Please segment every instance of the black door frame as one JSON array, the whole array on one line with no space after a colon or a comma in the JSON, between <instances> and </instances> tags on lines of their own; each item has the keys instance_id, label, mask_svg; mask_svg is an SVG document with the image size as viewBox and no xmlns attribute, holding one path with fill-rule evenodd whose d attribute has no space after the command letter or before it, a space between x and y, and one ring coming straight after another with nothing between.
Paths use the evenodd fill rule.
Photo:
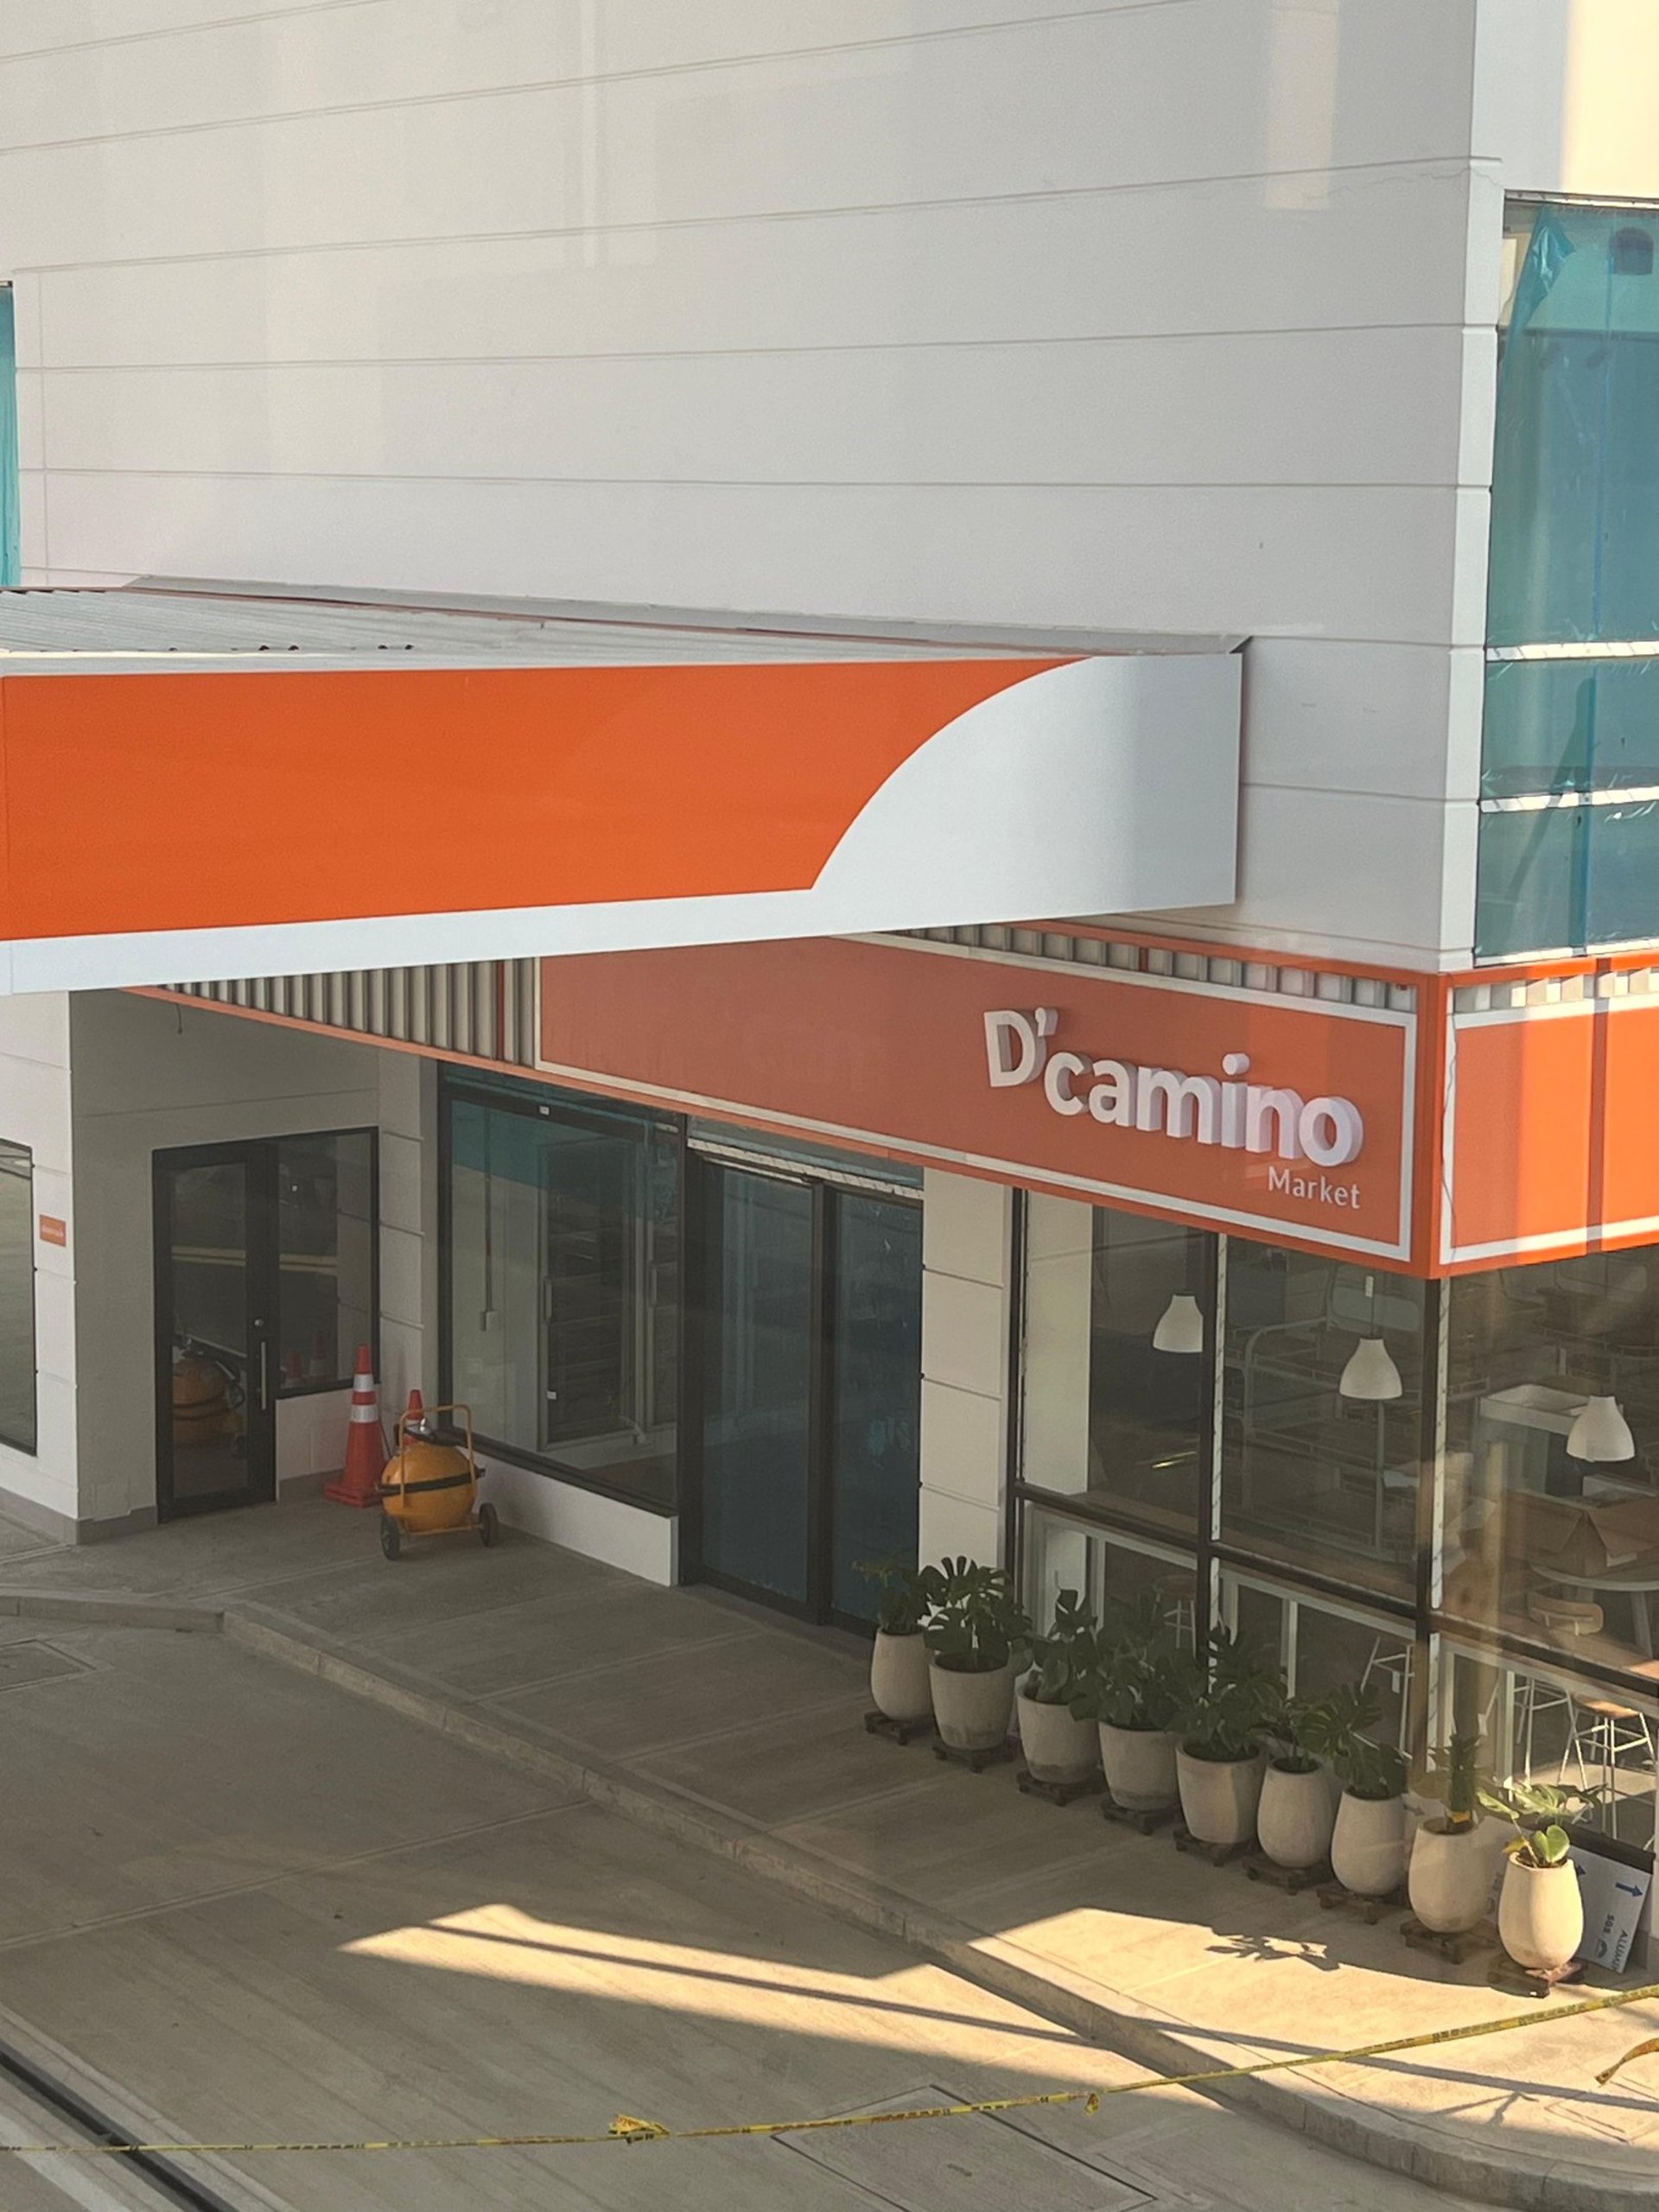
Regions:
<instances>
[{"instance_id":1,"label":"black door frame","mask_svg":"<svg viewBox=\"0 0 1659 2212\"><path fill-rule=\"evenodd\" d=\"M708 1154L688 1145L685 1155L681 1425L682 1512L680 1580L709 1585L810 1624L836 1627L865 1637L874 1633L871 1623L836 1609L831 1602L835 1507L836 1291L839 1259L838 1199L844 1187L830 1178L793 1172L772 1161ZM711 1171L731 1171L804 1187L812 1194L812 1255L809 1319L809 1410L807 1450L807 1599L791 1599L714 1568L704 1558L703 1455L706 1362L715 1343L717 1240L709 1233ZM873 1194L921 1212L922 1193L881 1189ZM848 1184L849 1194L863 1195L861 1185Z\"/></svg>"},{"instance_id":2,"label":"black door frame","mask_svg":"<svg viewBox=\"0 0 1659 2212\"><path fill-rule=\"evenodd\" d=\"M280 1146L326 1137L365 1135L370 1144L371 1273L369 1339L374 1371L379 1373L379 1159L378 1127L359 1124L345 1128L298 1131L194 1146L158 1149L152 1153L152 1330L155 1370L156 1503L159 1522L273 1502L276 1495L276 1409L281 1398L340 1389L341 1380L284 1385L276 1366L276 1339L279 1320L278 1169ZM247 1192L245 1288L248 1334L249 1383L245 1402L249 1479L241 1490L181 1498L173 1493L172 1363L174 1307L171 1294L170 1177L180 1170L233 1163L245 1166Z\"/></svg>"}]
</instances>

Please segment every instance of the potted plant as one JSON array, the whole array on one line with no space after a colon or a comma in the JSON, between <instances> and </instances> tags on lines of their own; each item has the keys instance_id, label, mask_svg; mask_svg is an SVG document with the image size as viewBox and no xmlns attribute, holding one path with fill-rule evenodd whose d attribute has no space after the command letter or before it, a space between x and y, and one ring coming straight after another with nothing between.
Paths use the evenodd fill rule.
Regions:
<instances>
[{"instance_id":1,"label":"potted plant","mask_svg":"<svg viewBox=\"0 0 1659 2212\"><path fill-rule=\"evenodd\" d=\"M1584 1917L1577 1871L1570 1855L1572 1840L1564 1821L1599 1801L1600 1790L1515 1781L1479 1791L1482 1807L1513 1822L1519 1833L1509 1846L1497 1913L1498 1933L1505 1951L1518 1966L1536 1974L1554 1975L1576 1955L1584 1936Z\"/></svg>"},{"instance_id":2,"label":"potted plant","mask_svg":"<svg viewBox=\"0 0 1659 2212\"><path fill-rule=\"evenodd\" d=\"M1128 1812L1163 1812L1179 1802L1174 1720L1198 1670L1195 1656L1181 1645L1166 1619L1164 1605L1151 1593L1138 1606L1116 1606L1096 1639L1093 1668L1072 1707L1073 1713L1096 1723L1102 1765L1113 1802Z\"/></svg>"},{"instance_id":3,"label":"potted plant","mask_svg":"<svg viewBox=\"0 0 1659 2212\"><path fill-rule=\"evenodd\" d=\"M1050 1632L1028 1639L1033 1664L1018 1688L1017 1707L1020 1738L1029 1774L1039 1782L1065 1786L1086 1781L1098 1764L1098 1741L1092 1720L1074 1712L1074 1701L1081 1703L1096 1658L1093 1615L1073 1590L1058 1592Z\"/></svg>"},{"instance_id":4,"label":"potted plant","mask_svg":"<svg viewBox=\"0 0 1659 2212\"><path fill-rule=\"evenodd\" d=\"M1389 1896L1402 1885L1406 1866L1405 1758L1395 1747L1378 1742L1368 1732L1378 1718L1379 1707L1374 1694L1353 1686L1334 1691L1311 1708L1302 1732L1307 1748L1331 1767L1344 1785L1332 1834L1331 1861L1337 1879L1346 1888L1362 1896Z\"/></svg>"},{"instance_id":5,"label":"potted plant","mask_svg":"<svg viewBox=\"0 0 1659 2212\"><path fill-rule=\"evenodd\" d=\"M911 1723L929 1719L932 1710L924 1626L944 1591L944 1577L936 1567L916 1567L896 1559L860 1565L857 1571L879 1585L878 1618L870 1674L871 1697L876 1710L898 1723Z\"/></svg>"},{"instance_id":6,"label":"potted plant","mask_svg":"<svg viewBox=\"0 0 1659 2212\"><path fill-rule=\"evenodd\" d=\"M1491 1886L1491 1862L1481 1829L1481 1796L1490 1782L1481 1770L1482 1738L1478 1731L1453 1732L1446 1745L1433 1752L1427 1770L1416 1781L1417 1794L1441 1806L1441 1813L1421 1822L1412 1846L1408 1872L1408 1890L1412 1913L1425 1928L1443 1934L1462 1933L1477 1926L1484 1918Z\"/></svg>"},{"instance_id":7,"label":"potted plant","mask_svg":"<svg viewBox=\"0 0 1659 2212\"><path fill-rule=\"evenodd\" d=\"M1236 1847L1253 1835L1265 1764L1259 1740L1261 1732L1282 1708L1283 1684L1278 1671L1261 1662L1252 1649L1227 1631L1214 1630L1208 1642L1208 1666L1195 1669L1183 1688L1174 1719L1178 1734L1177 1773L1182 1815L1190 1835L1215 1847Z\"/></svg>"},{"instance_id":8,"label":"potted plant","mask_svg":"<svg viewBox=\"0 0 1659 2212\"><path fill-rule=\"evenodd\" d=\"M1335 1813L1332 1787L1321 1758L1311 1747L1311 1740L1322 1733L1323 1705L1317 1700L1291 1700L1266 1724L1262 1737L1268 1757L1256 1815L1258 1841L1263 1853L1277 1866L1300 1871L1319 1866L1329 1857Z\"/></svg>"},{"instance_id":9,"label":"potted plant","mask_svg":"<svg viewBox=\"0 0 1659 2212\"><path fill-rule=\"evenodd\" d=\"M933 1712L942 1740L953 1748L974 1751L992 1750L1005 1741L1012 1716L1016 1660L1025 1645L1030 1624L1016 1598L1007 1570L985 1567L964 1558L943 1562L941 1592L923 1634L929 1654Z\"/></svg>"}]
</instances>

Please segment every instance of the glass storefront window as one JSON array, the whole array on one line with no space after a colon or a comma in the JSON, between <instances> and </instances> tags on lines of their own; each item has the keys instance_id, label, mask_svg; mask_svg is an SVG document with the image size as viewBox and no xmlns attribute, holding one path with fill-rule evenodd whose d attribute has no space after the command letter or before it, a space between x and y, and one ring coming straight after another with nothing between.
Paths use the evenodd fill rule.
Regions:
<instances>
[{"instance_id":1,"label":"glass storefront window","mask_svg":"<svg viewBox=\"0 0 1659 2212\"><path fill-rule=\"evenodd\" d=\"M448 1091L448 1394L470 1405L480 1436L603 1488L661 1508L673 1504L676 1489L680 1225L679 1146L668 1123L592 1102L553 1104L545 1090L515 1099L454 1085Z\"/></svg>"},{"instance_id":2,"label":"glass storefront window","mask_svg":"<svg viewBox=\"0 0 1659 2212\"><path fill-rule=\"evenodd\" d=\"M1033 1619L1045 1630L1052 1620L1056 1599L1064 1589L1079 1592L1100 1621L1118 1606L1135 1606L1155 1593L1171 1625L1185 1643L1193 1643L1199 1614L1197 1573L1192 1554L1102 1532L1033 1506L1025 1516L1025 1602Z\"/></svg>"},{"instance_id":3,"label":"glass storefront window","mask_svg":"<svg viewBox=\"0 0 1659 2212\"><path fill-rule=\"evenodd\" d=\"M1227 1544L1360 1586L1409 1594L1415 1548L1421 1430L1423 1285L1416 1281L1233 1238L1227 1246L1221 1535Z\"/></svg>"},{"instance_id":4,"label":"glass storefront window","mask_svg":"<svg viewBox=\"0 0 1659 2212\"><path fill-rule=\"evenodd\" d=\"M1173 1224L1048 1197L1033 1196L1027 1208L1022 1474L1026 1484L1059 1495L1089 1495L1151 1525L1189 1534L1196 1528L1202 1485L1199 1461L1210 1371L1200 1302L1206 1283L1209 1237Z\"/></svg>"},{"instance_id":5,"label":"glass storefront window","mask_svg":"<svg viewBox=\"0 0 1659 2212\"><path fill-rule=\"evenodd\" d=\"M1450 1287L1441 1605L1448 1615L1559 1649L1568 1665L1575 1656L1659 1677L1655 1639L1659 1586L1659 1252L1635 1252L1504 1268L1457 1279Z\"/></svg>"},{"instance_id":6,"label":"glass storefront window","mask_svg":"<svg viewBox=\"0 0 1659 2212\"><path fill-rule=\"evenodd\" d=\"M373 1343L376 1308L375 1135L370 1130L284 1138L276 1141L278 1291L278 1333L282 1354L279 1389L285 1395L345 1386L353 1376L357 1345Z\"/></svg>"},{"instance_id":7,"label":"glass storefront window","mask_svg":"<svg viewBox=\"0 0 1659 2212\"><path fill-rule=\"evenodd\" d=\"M1595 1789L1599 1801L1575 1816L1574 1827L1594 1829L1639 1851L1652 1849L1655 1832L1655 1748L1659 1740L1659 1708L1650 1701L1627 1702L1571 1678L1454 1649L1447 1650L1445 1741L1453 1728L1480 1736L1484 1765L1500 1779Z\"/></svg>"},{"instance_id":8,"label":"glass storefront window","mask_svg":"<svg viewBox=\"0 0 1659 2212\"><path fill-rule=\"evenodd\" d=\"M1357 1686L1375 1697L1379 1716L1370 1732L1380 1741L1408 1746L1414 1693L1421 1671L1421 1655L1408 1623L1354 1610L1285 1586L1225 1573L1221 1586L1225 1624L1261 1656L1281 1668L1292 1696L1315 1697L1344 1686Z\"/></svg>"}]
</instances>

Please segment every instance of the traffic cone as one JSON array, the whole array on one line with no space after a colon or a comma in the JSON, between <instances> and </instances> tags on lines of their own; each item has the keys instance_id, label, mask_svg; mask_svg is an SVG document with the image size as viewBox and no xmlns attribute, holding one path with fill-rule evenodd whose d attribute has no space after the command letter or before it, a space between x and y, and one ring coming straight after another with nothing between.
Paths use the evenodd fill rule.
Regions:
<instances>
[{"instance_id":1,"label":"traffic cone","mask_svg":"<svg viewBox=\"0 0 1659 2212\"><path fill-rule=\"evenodd\" d=\"M315 1333L308 1376L310 1380L325 1380L329 1378L330 1363L323 1330L319 1329Z\"/></svg>"},{"instance_id":2,"label":"traffic cone","mask_svg":"<svg viewBox=\"0 0 1659 2212\"><path fill-rule=\"evenodd\" d=\"M405 1436L424 1437L429 1434L422 1392L417 1386L411 1388L404 1419L404 1433Z\"/></svg>"},{"instance_id":3,"label":"traffic cone","mask_svg":"<svg viewBox=\"0 0 1659 2212\"><path fill-rule=\"evenodd\" d=\"M300 1355L297 1350L291 1349L285 1354L283 1377L285 1386L298 1386L302 1380Z\"/></svg>"},{"instance_id":4,"label":"traffic cone","mask_svg":"<svg viewBox=\"0 0 1659 2212\"><path fill-rule=\"evenodd\" d=\"M339 1478L325 1485L324 1496L338 1503L358 1508L377 1508L380 1503L378 1488L388 1455L379 1418L378 1392L367 1345L358 1347L344 1468Z\"/></svg>"}]
</instances>

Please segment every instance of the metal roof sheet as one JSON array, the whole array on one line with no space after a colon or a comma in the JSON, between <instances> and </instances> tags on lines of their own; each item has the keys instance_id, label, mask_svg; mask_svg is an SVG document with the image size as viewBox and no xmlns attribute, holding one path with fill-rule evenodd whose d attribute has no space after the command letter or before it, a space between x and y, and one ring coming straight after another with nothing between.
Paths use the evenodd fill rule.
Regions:
<instances>
[{"instance_id":1,"label":"metal roof sheet","mask_svg":"<svg viewBox=\"0 0 1659 2212\"><path fill-rule=\"evenodd\" d=\"M360 665L365 658L418 658L423 664L614 665L976 658L1008 653L1063 657L1097 653L1211 652L1230 649L1237 639L1131 637L1023 630L975 632L962 626L815 622L792 618L523 602L453 606L385 597L287 596L263 586L145 584L103 588L27 587L0 591L0 674L73 673L143 667L163 658L170 667L264 657L274 666Z\"/></svg>"}]
</instances>

